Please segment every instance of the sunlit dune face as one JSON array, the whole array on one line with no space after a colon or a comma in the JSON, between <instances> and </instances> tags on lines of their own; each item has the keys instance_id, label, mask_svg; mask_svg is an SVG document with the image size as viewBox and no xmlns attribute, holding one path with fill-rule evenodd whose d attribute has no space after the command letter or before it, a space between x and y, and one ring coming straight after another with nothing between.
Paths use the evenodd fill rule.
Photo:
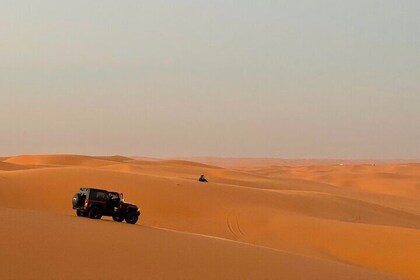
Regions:
<instances>
[{"instance_id":1,"label":"sunlit dune face","mask_svg":"<svg viewBox=\"0 0 420 280\"><path fill-rule=\"evenodd\" d=\"M103 257L92 261L111 265L117 258L129 266L121 274L128 278L139 274L159 278L190 278L200 273L202 279L236 278L267 279L350 279L392 279L399 276L409 279L419 279L420 273L416 260L420 259L420 212L419 165L398 163L377 165L357 163L342 165L335 163L319 163L300 165L283 162L243 161L224 159L220 166L182 160L149 160L118 156L104 157L69 155L48 155L44 156L20 156L5 158L0 161L0 213L2 217L1 246L0 258L5 266L0 271L0 279L28 278L51 279L60 272L63 279L72 279L71 267L76 263L81 250L90 258L99 253ZM138 225L121 224L106 218L99 220L76 217L69 201L81 186L90 186L124 193L126 200L138 204L142 212ZM104 279L112 279L117 272L98 272L86 266L85 273L96 273ZM210 183L203 184L197 181L203 173Z\"/></svg>"}]
</instances>

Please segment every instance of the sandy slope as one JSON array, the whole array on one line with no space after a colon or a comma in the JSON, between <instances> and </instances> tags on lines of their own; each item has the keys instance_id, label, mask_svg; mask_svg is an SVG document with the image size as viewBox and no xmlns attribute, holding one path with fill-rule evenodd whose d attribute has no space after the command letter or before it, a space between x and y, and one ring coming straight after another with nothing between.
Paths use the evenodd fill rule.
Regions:
<instances>
[{"instance_id":1,"label":"sandy slope","mask_svg":"<svg viewBox=\"0 0 420 280\"><path fill-rule=\"evenodd\" d=\"M308 180L330 184L341 187L362 189L368 191L389 194L397 196L415 197L420 199L420 164L415 163L409 164L381 164L339 165L321 165L296 167L278 166L272 166L257 168L244 167L243 170L245 170L266 176L281 178L287 177L296 178L304 178Z\"/></svg>"},{"instance_id":2,"label":"sandy slope","mask_svg":"<svg viewBox=\"0 0 420 280\"><path fill-rule=\"evenodd\" d=\"M113 158L109 159L110 158L99 158L87 156L69 155L44 155L40 156L26 155L12 157L3 161L7 163L26 165L43 165L50 166L48 165L59 166L63 166L68 165L73 166L77 166L98 167L112 164L114 160Z\"/></svg>"},{"instance_id":3,"label":"sandy slope","mask_svg":"<svg viewBox=\"0 0 420 280\"><path fill-rule=\"evenodd\" d=\"M22 165L12 164L14 163L2 162L0 159L0 171L11 171L20 170L36 168L34 166Z\"/></svg>"},{"instance_id":4,"label":"sandy slope","mask_svg":"<svg viewBox=\"0 0 420 280\"><path fill-rule=\"evenodd\" d=\"M32 274L41 277L63 269L70 280L75 255L93 241L101 253L101 259L110 263L116 253L122 263L130 263L124 275L141 272L149 279L289 279L381 279L386 275L398 275L408 279L420 279L420 269L417 264L420 257L420 213L418 180L419 166L398 164L381 167L364 165L345 166L346 172L335 165L297 166L238 166L235 170L178 160L139 160L123 157L58 156L22 156L5 159L1 163L10 168L0 172L0 211L6 221L2 226L1 247L6 249L0 255L1 265L10 258L28 269L12 273L23 273L16 279L27 278ZM75 218L70 205L70 199L79 186L92 186L125 192L126 200L136 202L141 206L142 214L139 225L133 226L111 222ZM351 178L357 185L338 184L336 180L322 180L317 177L320 171L328 171L331 178L345 177L347 172L351 172ZM28 258L36 257L37 247L41 239L45 253L28 265ZM211 181L208 185L196 182L199 174L206 174ZM108 232L105 236L92 238L89 234L104 229ZM132 238L115 242L111 236L126 234ZM44 241L45 237L54 236L59 231L61 240ZM33 266L51 262L38 272ZM52 262L49 257L58 250L58 257ZM87 233L80 234L80 227L87 228ZM26 245L18 246L19 240L24 240ZM171 229L176 231L160 230L152 227ZM14 242L4 241L12 235Z\"/></svg>"},{"instance_id":5,"label":"sandy slope","mask_svg":"<svg viewBox=\"0 0 420 280\"><path fill-rule=\"evenodd\" d=\"M289 279L306 279L310 275L312 279L327 279L331 278L350 279L392 279L386 275L332 261L324 261L265 248L202 236L163 230L139 225L134 226L106 221L96 221L65 215L55 215L39 212L0 208L0 215L3 225L3 229L0 234L0 244L3 249L0 253L0 257L4 266L0 273L0 279L36 279L62 279L75 279L75 273L81 273L79 279L128 279L138 277L142 279L276 279L280 276Z\"/></svg>"}]
</instances>

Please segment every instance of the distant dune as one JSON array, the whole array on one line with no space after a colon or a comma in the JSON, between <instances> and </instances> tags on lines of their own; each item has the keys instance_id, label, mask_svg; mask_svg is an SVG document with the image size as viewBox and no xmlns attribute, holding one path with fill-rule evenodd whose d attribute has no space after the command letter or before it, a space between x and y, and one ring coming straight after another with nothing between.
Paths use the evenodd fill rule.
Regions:
<instances>
[{"instance_id":1,"label":"distant dune","mask_svg":"<svg viewBox=\"0 0 420 280\"><path fill-rule=\"evenodd\" d=\"M35 168L32 166L24 165L20 165L6 162L2 162L0 159L0 171L12 171L28 169Z\"/></svg>"},{"instance_id":2,"label":"distant dune","mask_svg":"<svg viewBox=\"0 0 420 280\"><path fill-rule=\"evenodd\" d=\"M348 162L307 161L303 164L275 159L244 159L168 160L118 156L40 155L27 155L0 159L0 279L74 279L74 272L82 255L90 263L81 269L83 279L114 279L118 278L171 279L420 279L420 163L384 163ZM70 203L72 195L83 185L124 192L126 199L140 205L142 213L138 225L119 224L106 217L99 221L76 217ZM210 182L205 184L196 181L204 173Z\"/></svg>"},{"instance_id":3,"label":"distant dune","mask_svg":"<svg viewBox=\"0 0 420 280\"><path fill-rule=\"evenodd\" d=\"M401 159L389 160L380 160L362 159L358 160L340 159L290 159L268 158L241 158L219 157L188 157L184 158L178 158L186 160L224 167L236 168L240 168L276 166L302 166L325 165L359 165L366 164L370 165L381 164L387 164L420 163L420 159L414 160L405 160Z\"/></svg>"}]
</instances>

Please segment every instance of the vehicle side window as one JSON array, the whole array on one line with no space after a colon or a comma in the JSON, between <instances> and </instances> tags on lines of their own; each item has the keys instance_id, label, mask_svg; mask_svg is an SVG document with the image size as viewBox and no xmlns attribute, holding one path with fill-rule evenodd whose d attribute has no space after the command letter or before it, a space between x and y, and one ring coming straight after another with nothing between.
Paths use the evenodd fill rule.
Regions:
<instances>
[{"instance_id":1,"label":"vehicle side window","mask_svg":"<svg viewBox=\"0 0 420 280\"><path fill-rule=\"evenodd\" d=\"M90 199L95 200L106 200L107 198L107 194L106 192L98 191L91 191L90 195Z\"/></svg>"}]
</instances>

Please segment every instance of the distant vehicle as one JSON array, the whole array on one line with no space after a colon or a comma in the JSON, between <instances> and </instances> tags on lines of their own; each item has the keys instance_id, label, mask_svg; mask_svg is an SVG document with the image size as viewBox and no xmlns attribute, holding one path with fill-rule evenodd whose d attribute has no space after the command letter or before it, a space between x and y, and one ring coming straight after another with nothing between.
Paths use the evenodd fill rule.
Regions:
<instances>
[{"instance_id":1,"label":"distant vehicle","mask_svg":"<svg viewBox=\"0 0 420 280\"><path fill-rule=\"evenodd\" d=\"M207 183L208 181L205 177L204 175L201 175L199 179L199 182L203 182Z\"/></svg>"},{"instance_id":2,"label":"distant vehicle","mask_svg":"<svg viewBox=\"0 0 420 280\"><path fill-rule=\"evenodd\" d=\"M135 224L138 220L140 213L139 209L136 205L125 202L122 193L120 194L116 192L110 192L106 190L91 188L80 188L80 191L73 196L72 203L73 207L76 211L77 216L86 216L92 219L101 219L102 216L112 216L113 220L119 222L125 221L130 224Z\"/></svg>"}]
</instances>

